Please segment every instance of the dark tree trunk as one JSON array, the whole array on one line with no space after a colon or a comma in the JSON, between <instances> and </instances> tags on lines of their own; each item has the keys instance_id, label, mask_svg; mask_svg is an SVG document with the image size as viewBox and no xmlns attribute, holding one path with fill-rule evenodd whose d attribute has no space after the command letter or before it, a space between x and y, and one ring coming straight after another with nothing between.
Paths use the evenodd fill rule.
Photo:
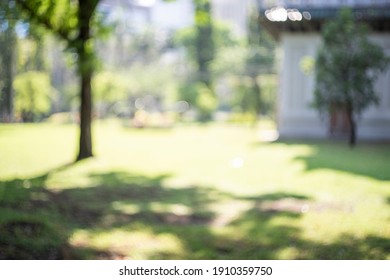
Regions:
<instances>
[{"instance_id":1,"label":"dark tree trunk","mask_svg":"<svg viewBox=\"0 0 390 280\"><path fill-rule=\"evenodd\" d=\"M91 86L91 73L83 73L81 79L81 90L80 121L80 130L79 149L79 153L77 157L77 161L93 156L92 147L91 123L92 121L92 109Z\"/></svg>"},{"instance_id":2,"label":"dark tree trunk","mask_svg":"<svg viewBox=\"0 0 390 280\"><path fill-rule=\"evenodd\" d=\"M80 96L81 100L80 109L80 128L79 151L76 161L79 161L93 156L91 127L92 117L92 102L91 81L94 69L94 61L93 51L89 45L91 39L90 28L90 22L98 1L96 0L90 0L88 1L80 1L78 14L79 26L80 30L77 42L78 60L79 73L81 78L80 81Z\"/></svg>"},{"instance_id":3,"label":"dark tree trunk","mask_svg":"<svg viewBox=\"0 0 390 280\"><path fill-rule=\"evenodd\" d=\"M349 145L350 147L354 147L356 144L356 123L354 119L353 112L353 107L350 105L348 105L347 108L347 117L349 125Z\"/></svg>"}]
</instances>

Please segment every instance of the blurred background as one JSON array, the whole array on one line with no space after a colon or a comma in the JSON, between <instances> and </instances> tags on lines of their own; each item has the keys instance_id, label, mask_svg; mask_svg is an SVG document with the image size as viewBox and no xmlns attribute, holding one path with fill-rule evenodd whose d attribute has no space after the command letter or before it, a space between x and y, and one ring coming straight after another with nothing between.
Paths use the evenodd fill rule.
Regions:
<instances>
[{"instance_id":1,"label":"blurred background","mask_svg":"<svg viewBox=\"0 0 390 280\"><path fill-rule=\"evenodd\" d=\"M53 0L0 0L0 259L390 259L390 67L390 2L386 0L325 1L321 0L89 0L82 1Z\"/></svg>"},{"instance_id":2,"label":"blurred background","mask_svg":"<svg viewBox=\"0 0 390 280\"><path fill-rule=\"evenodd\" d=\"M205 4L191 1L100 1L96 9L99 24L94 43L97 61L92 85L94 93L94 117L98 119L113 117L119 118L129 125L140 126L168 126L177 121L208 121L214 119L222 119L228 121L251 121L260 113L268 119L274 119L276 89L275 42L266 32L261 32L257 23L257 9L254 1L212 1ZM78 103L79 86L74 52L66 51L67 45L40 25L31 24L23 20L12 20L13 28L4 27L12 22L3 19L4 35L2 46L10 53L4 53L3 65L12 67L15 95L12 108L2 105L2 119L20 122L43 121L77 121ZM260 90L260 83L262 79L263 94L257 98L249 91ZM34 101L29 100L27 91L33 92ZM12 59L8 64L6 59Z\"/></svg>"}]
</instances>

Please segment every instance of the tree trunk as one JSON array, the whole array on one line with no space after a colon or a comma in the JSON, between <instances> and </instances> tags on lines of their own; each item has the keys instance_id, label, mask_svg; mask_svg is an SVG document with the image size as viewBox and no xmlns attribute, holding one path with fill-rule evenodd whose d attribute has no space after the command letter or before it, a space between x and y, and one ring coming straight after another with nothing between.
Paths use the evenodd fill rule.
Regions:
<instances>
[{"instance_id":1,"label":"tree trunk","mask_svg":"<svg viewBox=\"0 0 390 280\"><path fill-rule=\"evenodd\" d=\"M356 125L353 114L353 109L351 105L348 105L347 108L347 115L349 126L349 145L350 147L354 147L356 144Z\"/></svg>"},{"instance_id":2,"label":"tree trunk","mask_svg":"<svg viewBox=\"0 0 390 280\"><path fill-rule=\"evenodd\" d=\"M91 79L92 73L83 72L81 76L81 93L80 98L81 96L80 115L80 130L79 149L79 153L76 160L77 161L94 156L93 155L92 148L91 121L92 123L92 109L91 86Z\"/></svg>"},{"instance_id":3,"label":"tree trunk","mask_svg":"<svg viewBox=\"0 0 390 280\"><path fill-rule=\"evenodd\" d=\"M90 0L88 1L79 1L79 6L78 17L80 32L77 41L78 63L79 73L81 78L80 81L80 96L81 100L80 109L80 128L79 151L76 161L79 161L93 156L92 143L91 123L92 121L92 104L91 81L94 69L94 60L93 49L89 44L91 39L90 28L90 22L94 11L98 2L97 0Z\"/></svg>"}]
</instances>

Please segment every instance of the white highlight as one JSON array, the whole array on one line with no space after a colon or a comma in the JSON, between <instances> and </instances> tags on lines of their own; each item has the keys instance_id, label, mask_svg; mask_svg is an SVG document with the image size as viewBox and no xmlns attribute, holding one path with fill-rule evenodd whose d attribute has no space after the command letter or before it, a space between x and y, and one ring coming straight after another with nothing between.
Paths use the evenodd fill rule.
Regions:
<instances>
[{"instance_id":1,"label":"white highlight","mask_svg":"<svg viewBox=\"0 0 390 280\"><path fill-rule=\"evenodd\" d=\"M233 168L237 169L243 167L244 163L244 160L240 157L237 157L233 158L230 162L230 166Z\"/></svg>"},{"instance_id":2,"label":"white highlight","mask_svg":"<svg viewBox=\"0 0 390 280\"><path fill-rule=\"evenodd\" d=\"M271 21L275 21L279 22L286 21L288 17L287 11L285 8L281 7L276 7L269 10L268 9L265 13L266 17Z\"/></svg>"},{"instance_id":3,"label":"white highlight","mask_svg":"<svg viewBox=\"0 0 390 280\"><path fill-rule=\"evenodd\" d=\"M294 21L301 21L302 19L311 20L311 14L305 10L302 14L298 9L285 9L284 7L278 6L280 7L275 7L269 10L265 10L265 15L269 21L282 22L289 20Z\"/></svg>"}]
</instances>

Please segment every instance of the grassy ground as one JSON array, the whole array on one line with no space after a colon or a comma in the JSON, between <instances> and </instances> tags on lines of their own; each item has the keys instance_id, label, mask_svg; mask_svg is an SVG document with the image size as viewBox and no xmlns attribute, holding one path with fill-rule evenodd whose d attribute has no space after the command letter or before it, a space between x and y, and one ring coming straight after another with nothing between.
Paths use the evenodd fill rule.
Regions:
<instances>
[{"instance_id":1,"label":"grassy ground","mask_svg":"<svg viewBox=\"0 0 390 280\"><path fill-rule=\"evenodd\" d=\"M77 127L70 125L40 124L0 125L0 258L33 259L234 259L390 259L390 144L360 144L354 149L349 149L344 143L316 142L286 142L264 143L260 141L258 131L246 127L230 126L187 126L164 130L137 130L123 127L115 122L95 125L94 133L96 158L71 165L76 153Z\"/></svg>"}]
</instances>

